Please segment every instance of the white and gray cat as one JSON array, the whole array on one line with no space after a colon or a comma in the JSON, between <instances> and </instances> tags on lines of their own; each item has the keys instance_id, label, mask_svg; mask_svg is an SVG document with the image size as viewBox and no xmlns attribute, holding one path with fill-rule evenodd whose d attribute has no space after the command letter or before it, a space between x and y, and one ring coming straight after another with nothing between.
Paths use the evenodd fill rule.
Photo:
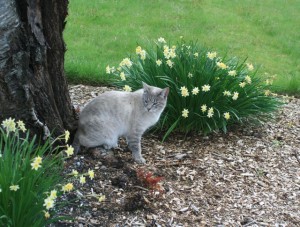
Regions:
<instances>
[{"instance_id":1,"label":"white and gray cat","mask_svg":"<svg viewBox=\"0 0 300 227\"><path fill-rule=\"evenodd\" d=\"M126 138L129 148L132 152L133 159L139 163L145 163L145 159L142 157L141 150L141 137L146 130L157 122L166 105L169 88L162 89L157 87L150 86L143 82L143 88L134 92L111 91L101 94L86 105L80 114L78 128L73 144L76 154L80 149L80 145L87 147L103 146L106 150L118 146L118 139L122 136Z\"/></svg>"}]
</instances>

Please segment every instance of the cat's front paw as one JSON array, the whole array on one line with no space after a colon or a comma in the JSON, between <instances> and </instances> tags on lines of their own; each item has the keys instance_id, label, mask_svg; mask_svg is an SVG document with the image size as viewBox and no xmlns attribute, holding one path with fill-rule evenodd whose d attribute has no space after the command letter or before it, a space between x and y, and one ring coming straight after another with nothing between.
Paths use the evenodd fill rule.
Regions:
<instances>
[{"instance_id":1,"label":"cat's front paw","mask_svg":"<svg viewBox=\"0 0 300 227\"><path fill-rule=\"evenodd\" d=\"M139 164L145 164L146 162L146 160L142 157L133 157L135 162L137 162Z\"/></svg>"}]
</instances>

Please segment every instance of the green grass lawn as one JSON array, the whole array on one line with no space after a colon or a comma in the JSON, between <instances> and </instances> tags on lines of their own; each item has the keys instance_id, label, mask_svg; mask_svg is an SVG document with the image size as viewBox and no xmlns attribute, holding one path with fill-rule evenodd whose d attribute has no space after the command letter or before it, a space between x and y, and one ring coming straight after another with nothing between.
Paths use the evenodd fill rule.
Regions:
<instances>
[{"instance_id":1,"label":"green grass lawn","mask_svg":"<svg viewBox=\"0 0 300 227\"><path fill-rule=\"evenodd\" d=\"M200 43L216 51L221 55L226 53L230 56L236 56L241 59L248 57L248 61L260 67L260 74L276 75L275 86L278 91L300 94L300 0L294 0L230 0L178 0L174 1L166 0L87 0L70 0L68 21L64 35L67 46L65 68L70 82L107 83L108 79L105 75L105 66L110 65L117 65L124 57L135 52L137 43L142 44L162 36L168 41L175 42L183 35L185 40L196 40Z\"/></svg>"}]
</instances>

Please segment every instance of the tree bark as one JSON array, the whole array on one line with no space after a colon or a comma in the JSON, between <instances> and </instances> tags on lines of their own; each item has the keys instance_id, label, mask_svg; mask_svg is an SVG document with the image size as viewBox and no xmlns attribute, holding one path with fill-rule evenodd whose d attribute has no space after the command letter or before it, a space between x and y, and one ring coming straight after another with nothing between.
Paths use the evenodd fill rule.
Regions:
<instances>
[{"instance_id":1,"label":"tree bark","mask_svg":"<svg viewBox=\"0 0 300 227\"><path fill-rule=\"evenodd\" d=\"M67 14L68 0L0 0L0 120L10 117L23 120L31 131L36 134L43 136L44 140L52 132L54 137L61 134L66 130L74 131L77 125L77 120L76 113L71 103L64 71L64 54L66 49L62 34L65 26L65 21Z\"/></svg>"}]
</instances>

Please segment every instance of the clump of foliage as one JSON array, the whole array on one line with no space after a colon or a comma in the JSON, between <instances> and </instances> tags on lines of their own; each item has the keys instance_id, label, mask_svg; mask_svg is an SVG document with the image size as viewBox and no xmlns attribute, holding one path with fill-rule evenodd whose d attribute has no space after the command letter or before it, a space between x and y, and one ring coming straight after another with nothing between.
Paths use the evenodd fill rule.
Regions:
<instances>
[{"instance_id":1,"label":"clump of foliage","mask_svg":"<svg viewBox=\"0 0 300 227\"><path fill-rule=\"evenodd\" d=\"M57 153L57 148L53 149L49 140L42 144L37 143L35 136L32 140L29 136L29 132L22 121L15 122L15 120L10 118L3 121L0 130L0 222L0 226L43 226L63 217L55 217L55 212L54 207L59 196L64 192L72 190L73 186L71 183L64 185L60 184L64 181L62 177L63 163L63 156ZM69 153L73 151L68 149Z\"/></svg>"},{"instance_id":2,"label":"clump of foliage","mask_svg":"<svg viewBox=\"0 0 300 227\"><path fill-rule=\"evenodd\" d=\"M246 120L267 121L270 117L270 113L277 110L281 103L279 99L270 93L270 80L264 81L257 73L257 69L251 64L244 61L240 62L237 58L222 57L218 56L216 52L209 50L195 42L186 43L182 38L176 45L167 44L164 38L159 38L154 45L149 45L144 50L140 45L136 49L136 55L123 59L118 68L107 66L106 73L114 75L116 80L115 85L122 87L126 92L134 91L142 87L142 81L153 86L170 88L167 107L160 121L160 127L167 130L165 137L174 130L183 132L198 131L205 133L209 133L220 128L226 132L228 125L235 123L242 123Z\"/></svg>"},{"instance_id":3,"label":"clump of foliage","mask_svg":"<svg viewBox=\"0 0 300 227\"><path fill-rule=\"evenodd\" d=\"M142 169L138 169L136 173L137 173L137 177L138 179L144 187L145 187L152 190L162 192L163 190L163 189L160 183L163 179L163 177L158 176L154 176L152 172L146 171Z\"/></svg>"}]
</instances>

